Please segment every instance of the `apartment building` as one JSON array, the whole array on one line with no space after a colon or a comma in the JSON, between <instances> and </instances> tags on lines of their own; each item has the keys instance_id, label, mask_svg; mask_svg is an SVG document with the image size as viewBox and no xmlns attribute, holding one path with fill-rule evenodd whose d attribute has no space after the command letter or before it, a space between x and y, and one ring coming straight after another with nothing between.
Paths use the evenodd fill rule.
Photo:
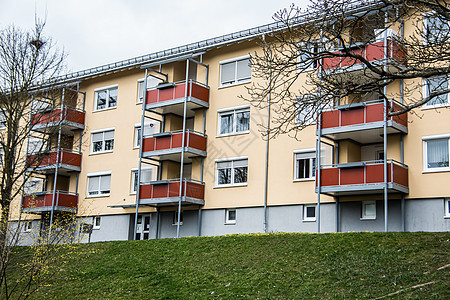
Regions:
<instances>
[{"instance_id":1,"label":"apartment building","mask_svg":"<svg viewBox=\"0 0 450 300\"><path fill-rule=\"evenodd\" d=\"M25 228L29 232L46 229L61 214L76 214L87 230L83 241L124 240L266 232L414 231L450 231L450 176L449 159L450 137L450 101L447 95L416 109L416 113L386 117L387 107L400 111L406 100L401 98L403 85L397 80L386 88L391 100L379 100L376 96L355 102L346 98L319 114L316 122L301 131L297 140L285 135L269 140L263 139L261 131L268 120L268 112L254 107L240 97L257 79L252 77L250 54L260 51L259 43L264 35L283 28L282 24L275 23L67 75L61 78L60 98L53 100L59 108L46 109L45 103L38 102L39 123L32 125L36 136L30 137L28 157L33 157L32 146L46 140L49 145L46 157L34 171L35 175L21 201L20 210L34 217ZM403 45L395 37L403 30L405 35L413 33L406 23L403 28L391 25L388 32L363 49L371 59L397 66L406 63L402 57ZM365 71L361 64L345 65L344 61L333 61L322 61L323 72L339 69L356 74ZM46 138L45 128L57 121L60 127ZM432 80L427 80L428 92L435 86ZM378 51L374 46L389 48L389 51Z\"/></svg>"}]
</instances>

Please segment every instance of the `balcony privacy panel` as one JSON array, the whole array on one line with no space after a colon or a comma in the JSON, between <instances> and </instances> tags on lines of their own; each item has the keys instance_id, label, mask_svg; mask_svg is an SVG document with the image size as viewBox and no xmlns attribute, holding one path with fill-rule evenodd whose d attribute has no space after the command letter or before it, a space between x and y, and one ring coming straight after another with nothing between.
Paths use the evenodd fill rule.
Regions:
<instances>
[{"instance_id":1,"label":"balcony privacy panel","mask_svg":"<svg viewBox=\"0 0 450 300\"><path fill-rule=\"evenodd\" d=\"M158 88L147 91L147 95L146 104L158 103L171 100L183 98L185 97L186 89L186 83L182 82L174 85L174 86L161 89ZM206 87L194 82L189 81L188 86L187 96L189 96L205 102L209 102L209 89Z\"/></svg>"},{"instance_id":2,"label":"balcony privacy panel","mask_svg":"<svg viewBox=\"0 0 450 300\"><path fill-rule=\"evenodd\" d=\"M22 206L23 209L43 208L52 206L53 196L53 192L44 193L33 195L27 195L23 197ZM78 195L74 194L71 194L63 192L55 192L55 206L77 209Z\"/></svg>"}]
</instances>

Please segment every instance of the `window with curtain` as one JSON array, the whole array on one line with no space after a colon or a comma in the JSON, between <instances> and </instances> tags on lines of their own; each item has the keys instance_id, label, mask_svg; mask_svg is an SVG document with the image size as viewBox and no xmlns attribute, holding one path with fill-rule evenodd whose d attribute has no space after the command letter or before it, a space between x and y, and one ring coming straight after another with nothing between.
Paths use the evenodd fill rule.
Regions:
<instances>
[{"instance_id":1,"label":"window with curtain","mask_svg":"<svg viewBox=\"0 0 450 300\"><path fill-rule=\"evenodd\" d=\"M220 80L221 86L225 86L249 82L251 79L251 74L250 57L246 56L245 57L241 57L221 62L220 63Z\"/></svg>"},{"instance_id":2,"label":"window with curtain","mask_svg":"<svg viewBox=\"0 0 450 300\"><path fill-rule=\"evenodd\" d=\"M228 135L235 134L244 133L249 131L250 121L250 110L249 106L244 108L232 109L219 112L219 130L218 135Z\"/></svg>"},{"instance_id":3,"label":"window with curtain","mask_svg":"<svg viewBox=\"0 0 450 300\"><path fill-rule=\"evenodd\" d=\"M425 141L426 147L425 145L426 155L425 160L426 164L425 169L438 169L449 168L449 138L444 138L440 139L427 140Z\"/></svg>"},{"instance_id":4,"label":"window with curtain","mask_svg":"<svg viewBox=\"0 0 450 300\"><path fill-rule=\"evenodd\" d=\"M448 77L446 76L436 76L426 79L424 82L424 97L428 97L433 93L447 90L448 88ZM444 94L433 97L430 101L426 102L426 106L434 106L445 105L449 104L449 94Z\"/></svg>"}]
</instances>

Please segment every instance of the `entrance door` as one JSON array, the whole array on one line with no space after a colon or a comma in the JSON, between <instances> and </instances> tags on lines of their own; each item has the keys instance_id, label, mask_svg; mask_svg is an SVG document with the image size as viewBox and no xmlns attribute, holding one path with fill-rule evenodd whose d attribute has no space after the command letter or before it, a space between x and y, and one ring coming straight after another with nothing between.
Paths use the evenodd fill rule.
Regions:
<instances>
[{"instance_id":1,"label":"entrance door","mask_svg":"<svg viewBox=\"0 0 450 300\"><path fill-rule=\"evenodd\" d=\"M137 228L136 239L139 240L148 240L150 237L150 214L140 214L138 215L137 224Z\"/></svg>"}]
</instances>

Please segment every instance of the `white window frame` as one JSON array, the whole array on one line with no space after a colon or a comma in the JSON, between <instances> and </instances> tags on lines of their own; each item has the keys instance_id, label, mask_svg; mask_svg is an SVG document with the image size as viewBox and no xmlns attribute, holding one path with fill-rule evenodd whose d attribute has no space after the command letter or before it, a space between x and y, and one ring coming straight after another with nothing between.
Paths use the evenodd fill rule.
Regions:
<instances>
[{"instance_id":1,"label":"white window frame","mask_svg":"<svg viewBox=\"0 0 450 300\"><path fill-rule=\"evenodd\" d=\"M144 122L144 134L143 138L151 137L155 132L155 124L151 122ZM136 123L134 127L134 135L133 148L135 149L139 148L140 138L140 134L139 132L141 128L141 123ZM146 129L147 129L152 132L147 132L147 135L146 133Z\"/></svg>"},{"instance_id":2,"label":"white window frame","mask_svg":"<svg viewBox=\"0 0 450 300\"><path fill-rule=\"evenodd\" d=\"M422 137L423 143L423 173L434 172L446 172L450 171L450 165L447 167L439 167L429 168L428 165L428 150L427 143L431 141L436 140L447 139L449 144L448 148L449 150L449 163L450 161L450 134L443 134L439 135L427 136Z\"/></svg>"},{"instance_id":3,"label":"white window frame","mask_svg":"<svg viewBox=\"0 0 450 300\"><path fill-rule=\"evenodd\" d=\"M316 165L315 167L317 157L315 148L310 148L308 149L295 150L294 153L294 182L311 181L315 180L315 171ZM299 178L298 175L298 171L299 165L298 161L301 159L309 159L310 169L310 177L303 178ZM308 156L301 158L297 158L298 153L300 157L301 156Z\"/></svg>"},{"instance_id":4,"label":"white window frame","mask_svg":"<svg viewBox=\"0 0 450 300\"><path fill-rule=\"evenodd\" d=\"M376 205L376 201L372 200L368 201L362 201L361 208L361 220L375 220L376 218L376 212L377 208ZM369 205L373 205L375 209L375 213L372 217L372 215L368 215L365 207Z\"/></svg>"},{"instance_id":5,"label":"white window frame","mask_svg":"<svg viewBox=\"0 0 450 300\"><path fill-rule=\"evenodd\" d=\"M251 118L250 113L250 106L248 105L243 105L245 106L240 106L222 109L218 109L218 119L217 136L227 136L234 135L245 134L250 132L250 122ZM249 114L249 130L239 131L236 130L237 124L237 113L248 112ZM221 133L221 117L225 115L233 115L233 123L232 127L233 127L232 131L228 133Z\"/></svg>"},{"instance_id":6,"label":"white window frame","mask_svg":"<svg viewBox=\"0 0 450 300\"><path fill-rule=\"evenodd\" d=\"M91 136L90 155L97 154L99 154L110 153L114 151L115 135L115 128L107 128L105 129L95 130L90 132ZM94 143L93 138L94 134L100 134L98 133L102 133L102 150L94 152ZM113 140L112 138L113 144L112 149L108 150L105 150L105 145L106 145L104 137L106 132L110 132L113 131Z\"/></svg>"},{"instance_id":7,"label":"white window frame","mask_svg":"<svg viewBox=\"0 0 450 300\"><path fill-rule=\"evenodd\" d=\"M23 226L22 231L25 232L31 232L32 230L32 220L25 220Z\"/></svg>"},{"instance_id":8,"label":"white window frame","mask_svg":"<svg viewBox=\"0 0 450 300\"><path fill-rule=\"evenodd\" d=\"M316 221L317 209L317 205L315 204L307 204L303 205L303 222L314 222ZM313 207L314 209L314 217L309 217L307 216L307 212L308 208L310 208Z\"/></svg>"},{"instance_id":9,"label":"white window frame","mask_svg":"<svg viewBox=\"0 0 450 300\"><path fill-rule=\"evenodd\" d=\"M141 94L141 90L143 86L145 79L146 78L142 78L137 80L137 97L136 104L142 104L144 96L144 91L142 91L142 97ZM149 75L147 79L147 89L145 90L148 90L156 87L159 82L157 83L155 83L159 80L161 82L163 82L163 79L162 79Z\"/></svg>"},{"instance_id":10,"label":"white window frame","mask_svg":"<svg viewBox=\"0 0 450 300\"><path fill-rule=\"evenodd\" d=\"M134 190L134 187L136 183L137 178L136 176L138 172L138 168L135 168L131 169L131 179L130 194L136 194L138 190ZM149 167L145 167L147 168L141 168L141 175L143 172L150 171L150 175L148 177L150 178L150 182L152 180L153 176L153 168ZM142 178L142 175L141 176Z\"/></svg>"},{"instance_id":11,"label":"white window frame","mask_svg":"<svg viewBox=\"0 0 450 300\"><path fill-rule=\"evenodd\" d=\"M444 198L444 209L445 209L444 213L444 217L446 218L450 218L450 198Z\"/></svg>"},{"instance_id":12,"label":"white window frame","mask_svg":"<svg viewBox=\"0 0 450 300\"><path fill-rule=\"evenodd\" d=\"M96 230L100 229L101 225L101 216L94 216L93 219L93 229Z\"/></svg>"},{"instance_id":13,"label":"white window frame","mask_svg":"<svg viewBox=\"0 0 450 300\"><path fill-rule=\"evenodd\" d=\"M111 171L107 171L103 172L87 173L87 185L86 194L87 192L86 198L106 197L109 197L111 193L111 186L112 172ZM90 194L90 192L89 188L90 178L94 178L95 177L100 177L99 179L98 194ZM106 193L102 194L100 190L101 183L103 177L108 177L109 175L109 193Z\"/></svg>"},{"instance_id":14,"label":"white window frame","mask_svg":"<svg viewBox=\"0 0 450 300\"><path fill-rule=\"evenodd\" d=\"M439 108L442 107L446 107L450 106L450 93L446 94L440 95L447 98L447 102L442 103L438 104L430 104L429 105L430 101L422 105L422 110ZM430 90L429 79L424 78L422 84L423 88L422 92L423 96L424 99L428 97L430 94ZM442 76L435 76L431 78L446 77L447 77L447 88L450 89L450 82L449 77L445 75L440 75Z\"/></svg>"},{"instance_id":15,"label":"white window frame","mask_svg":"<svg viewBox=\"0 0 450 300\"><path fill-rule=\"evenodd\" d=\"M23 186L23 190L24 194L31 194L35 193L42 192L44 185L45 181L44 178L34 177L29 177L26 182L24 182ZM30 189L36 189L36 185L38 184L40 185L40 189L33 191Z\"/></svg>"},{"instance_id":16,"label":"white window frame","mask_svg":"<svg viewBox=\"0 0 450 300\"><path fill-rule=\"evenodd\" d=\"M234 225L236 224L237 216L237 210L235 209L226 209L225 212L225 224L228 225ZM230 213L231 213L234 212L234 220L230 218Z\"/></svg>"},{"instance_id":17,"label":"white window frame","mask_svg":"<svg viewBox=\"0 0 450 300\"><path fill-rule=\"evenodd\" d=\"M177 226L178 224L178 211L174 211L173 217L172 220L172 224L173 226ZM180 217L181 223L180 221L180 226L182 226L184 221L182 220L184 219L183 216L183 211L181 211Z\"/></svg>"},{"instance_id":18,"label":"white window frame","mask_svg":"<svg viewBox=\"0 0 450 300\"><path fill-rule=\"evenodd\" d=\"M222 159L216 159L215 162L216 164L215 169L215 188L230 187L247 186L248 184L249 175L248 168L249 170L248 163L248 156L244 156L242 157L238 157ZM235 170L234 163L236 161L240 161L242 160L247 160L247 181L245 182L235 183L234 168ZM219 172L218 163L222 163L223 162L230 162L231 164L231 183L229 184L219 184L218 179L219 181Z\"/></svg>"},{"instance_id":19,"label":"white window frame","mask_svg":"<svg viewBox=\"0 0 450 300\"><path fill-rule=\"evenodd\" d=\"M427 24L426 26L427 19L433 18L436 17L432 11L421 14L423 15L422 16L422 22L423 36L424 38L423 43L426 45L430 44L429 43L427 37L426 39L427 31Z\"/></svg>"},{"instance_id":20,"label":"white window frame","mask_svg":"<svg viewBox=\"0 0 450 300\"><path fill-rule=\"evenodd\" d=\"M114 84L116 85L112 85L99 88L95 89L94 90L95 95L94 100L94 112L98 111L102 111L107 110L114 109L117 107L118 103L118 84ZM104 92L105 91L107 92L106 101L106 107L104 108L98 108L98 95L100 92ZM111 104L109 100L110 91L112 90L117 90L117 96L116 101L114 106L110 106Z\"/></svg>"},{"instance_id":21,"label":"white window frame","mask_svg":"<svg viewBox=\"0 0 450 300\"><path fill-rule=\"evenodd\" d=\"M302 66L301 67L303 58L300 57L303 56L299 54L297 59L298 69L298 73L307 72L318 68L318 61L313 61L307 66ZM306 47L310 49L314 53L318 53L319 51L319 41L311 41L307 42L303 42L299 43L299 47ZM306 60L306 52L304 56Z\"/></svg>"},{"instance_id":22,"label":"white window frame","mask_svg":"<svg viewBox=\"0 0 450 300\"><path fill-rule=\"evenodd\" d=\"M250 55L246 55L238 57L237 57L225 60L219 62L220 68L220 87L226 87L238 85L247 83L251 82L251 66L249 66L250 70L250 76L239 79L237 75L238 71L238 62L244 60L250 59L250 57ZM228 82L224 84L222 80L222 69L223 65L230 63L232 63L234 62L236 63L235 70L234 79L232 82Z\"/></svg>"}]
</instances>

